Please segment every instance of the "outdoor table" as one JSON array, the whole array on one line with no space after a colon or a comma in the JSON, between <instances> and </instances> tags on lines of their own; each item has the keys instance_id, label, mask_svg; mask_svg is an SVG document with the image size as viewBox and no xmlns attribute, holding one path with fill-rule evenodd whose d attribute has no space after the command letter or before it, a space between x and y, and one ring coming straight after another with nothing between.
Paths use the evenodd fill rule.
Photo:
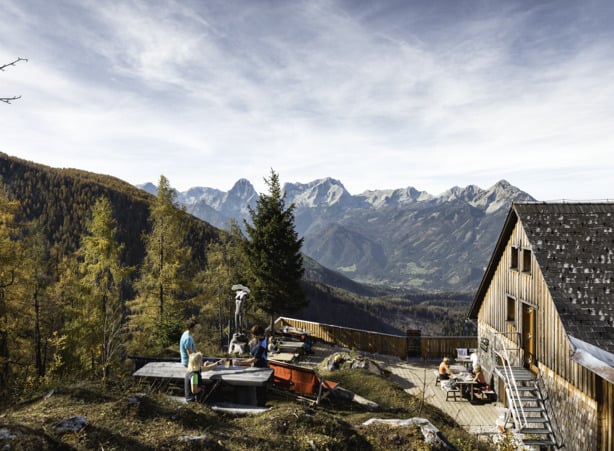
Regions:
<instances>
[{"instance_id":1,"label":"outdoor table","mask_svg":"<svg viewBox=\"0 0 614 451\"><path fill-rule=\"evenodd\" d=\"M289 341L283 340L278 343L279 348L280 352L291 353L301 353L304 349L305 345L304 342L296 341Z\"/></svg>"},{"instance_id":2,"label":"outdoor table","mask_svg":"<svg viewBox=\"0 0 614 451\"><path fill-rule=\"evenodd\" d=\"M456 374L466 372L466 368L462 365L451 365L449 366L451 373Z\"/></svg>"},{"instance_id":3,"label":"outdoor table","mask_svg":"<svg viewBox=\"0 0 614 451\"><path fill-rule=\"evenodd\" d=\"M465 369L469 367L471 364L472 363L471 358L470 356L460 356L456 358L455 361L461 364L465 367Z\"/></svg>"},{"instance_id":4,"label":"outdoor table","mask_svg":"<svg viewBox=\"0 0 614 451\"><path fill-rule=\"evenodd\" d=\"M469 391L470 399L472 402L474 399L474 388L478 383L473 380L473 376L469 373L461 373L455 377L456 384L461 390L461 392L465 391Z\"/></svg>"},{"instance_id":5,"label":"outdoor table","mask_svg":"<svg viewBox=\"0 0 614 451\"><path fill-rule=\"evenodd\" d=\"M284 362L288 363L292 363L296 361L298 357L299 356L295 353L287 352L278 352L274 353L269 353L268 356L268 360L272 360Z\"/></svg>"},{"instance_id":6,"label":"outdoor table","mask_svg":"<svg viewBox=\"0 0 614 451\"><path fill-rule=\"evenodd\" d=\"M232 391L236 401L241 404L260 405L267 401L263 398L263 393L273 376L273 370L269 368L260 368L248 366L217 366L210 370L201 372L203 382L213 384L215 389L219 384L233 387ZM185 380L185 376L187 369L179 362L150 362L132 374L137 377L142 377Z\"/></svg>"}]
</instances>

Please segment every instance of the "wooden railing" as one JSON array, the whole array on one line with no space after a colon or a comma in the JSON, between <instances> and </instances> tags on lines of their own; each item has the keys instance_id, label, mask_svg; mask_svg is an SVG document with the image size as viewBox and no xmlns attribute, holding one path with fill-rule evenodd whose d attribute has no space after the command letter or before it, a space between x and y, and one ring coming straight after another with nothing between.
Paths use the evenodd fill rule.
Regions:
<instances>
[{"instance_id":1,"label":"wooden railing","mask_svg":"<svg viewBox=\"0 0 614 451\"><path fill-rule=\"evenodd\" d=\"M327 343L354 349L365 352L376 353L387 355L394 355L404 359L410 355L410 348L417 337L420 340L420 355L413 356L425 359L439 359L445 356L456 357L456 348L477 348L477 337L473 336L453 337L418 337L414 335L398 335L386 334L350 328L283 317L279 317L275 322L275 328L278 332L285 326L308 332L312 337L323 341Z\"/></svg>"}]
</instances>

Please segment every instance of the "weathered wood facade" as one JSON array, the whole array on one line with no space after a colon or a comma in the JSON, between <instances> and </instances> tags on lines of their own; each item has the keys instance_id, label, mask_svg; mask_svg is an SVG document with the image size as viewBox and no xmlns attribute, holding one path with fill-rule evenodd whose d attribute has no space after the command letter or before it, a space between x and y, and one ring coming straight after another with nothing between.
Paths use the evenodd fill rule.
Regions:
<instances>
[{"instance_id":1,"label":"weathered wood facade","mask_svg":"<svg viewBox=\"0 0 614 451\"><path fill-rule=\"evenodd\" d=\"M488 267L472 306L470 316L478 320L478 333L482 348L479 359L483 367L492 375L497 362L494 351L496 346L509 348L517 366L524 366L539 374L547 393L549 410L559 439L567 449L613 449L613 414L612 397L614 377L610 377L609 365L614 347L614 320L611 316L614 303L609 292L614 267L609 257L614 246L614 204L513 204ZM599 357L599 369L588 359L582 357L584 352ZM501 395L501 381L493 380L495 387Z\"/></svg>"}]
</instances>

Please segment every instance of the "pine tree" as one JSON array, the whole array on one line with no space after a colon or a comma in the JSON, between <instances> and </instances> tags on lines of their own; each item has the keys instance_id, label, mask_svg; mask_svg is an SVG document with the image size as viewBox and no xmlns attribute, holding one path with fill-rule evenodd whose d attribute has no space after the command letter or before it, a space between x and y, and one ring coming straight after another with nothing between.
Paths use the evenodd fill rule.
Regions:
<instances>
[{"instance_id":1,"label":"pine tree","mask_svg":"<svg viewBox=\"0 0 614 451\"><path fill-rule=\"evenodd\" d=\"M173 342L178 340L185 321L186 312L193 306L194 288L193 277L196 272L191 263L191 248L185 244L186 231L181 217L186 214L176 201L176 192L171 188L167 178L161 175L155 203L151 210L150 221L152 225L151 232L144 237L146 253L141 269L140 277L135 284L138 294L136 300L130 304L131 320L133 327L133 350L153 352L160 351Z\"/></svg>"},{"instance_id":2,"label":"pine tree","mask_svg":"<svg viewBox=\"0 0 614 451\"><path fill-rule=\"evenodd\" d=\"M250 287L252 291L250 296L255 304L271 316L271 330L276 315L283 312L292 313L306 306L308 302L301 288L301 281L304 271L301 249L303 241L296 233L294 223L294 204L286 208L283 193L280 187L278 174L271 170L271 175L265 181L269 189L269 195L261 194L256 204L256 210L248 206L253 226L244 221L248 237L243 246L246 256L251 280Z\"/></svg>"}]
</instances>

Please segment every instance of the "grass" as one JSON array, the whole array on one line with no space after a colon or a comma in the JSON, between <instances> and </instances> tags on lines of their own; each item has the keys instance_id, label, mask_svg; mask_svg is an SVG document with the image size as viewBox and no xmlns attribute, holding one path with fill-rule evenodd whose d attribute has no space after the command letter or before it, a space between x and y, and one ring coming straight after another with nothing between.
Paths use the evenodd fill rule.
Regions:
<instances>
[{"instance_id":1,"label":"grass","mask_svg":"<svg viewBox=\"0 0 614 451\"><path fill-rule=\"evenodd\" d=\"M318 406L287 396L270 395L267 404L272 409L260 415L239 417L213 411L207 405L179 403L164 393L130 381L105 388L93 382L58 385L49 396L34 397L27 402L5 408L0 415L0 449L81 450L184 450L199 449L222 450L269 450L273 449L302 450L429 450L419 427L393 427L381 424L361 426L369 418L392 418L405 419L417 416L427 418L437 427L460 449L492 449L490 444L479 444L475 437L463 431L448 415L427 404L421 412L419 400L409 395L387 378L363 369L343 369L323 375L380 406L376 411L369 411L364 406L348 400L328 396ZM87 425L79 432L61 432L53 427L63 420L82 414L87 420Z\"/></svg>"}]
</instances>

